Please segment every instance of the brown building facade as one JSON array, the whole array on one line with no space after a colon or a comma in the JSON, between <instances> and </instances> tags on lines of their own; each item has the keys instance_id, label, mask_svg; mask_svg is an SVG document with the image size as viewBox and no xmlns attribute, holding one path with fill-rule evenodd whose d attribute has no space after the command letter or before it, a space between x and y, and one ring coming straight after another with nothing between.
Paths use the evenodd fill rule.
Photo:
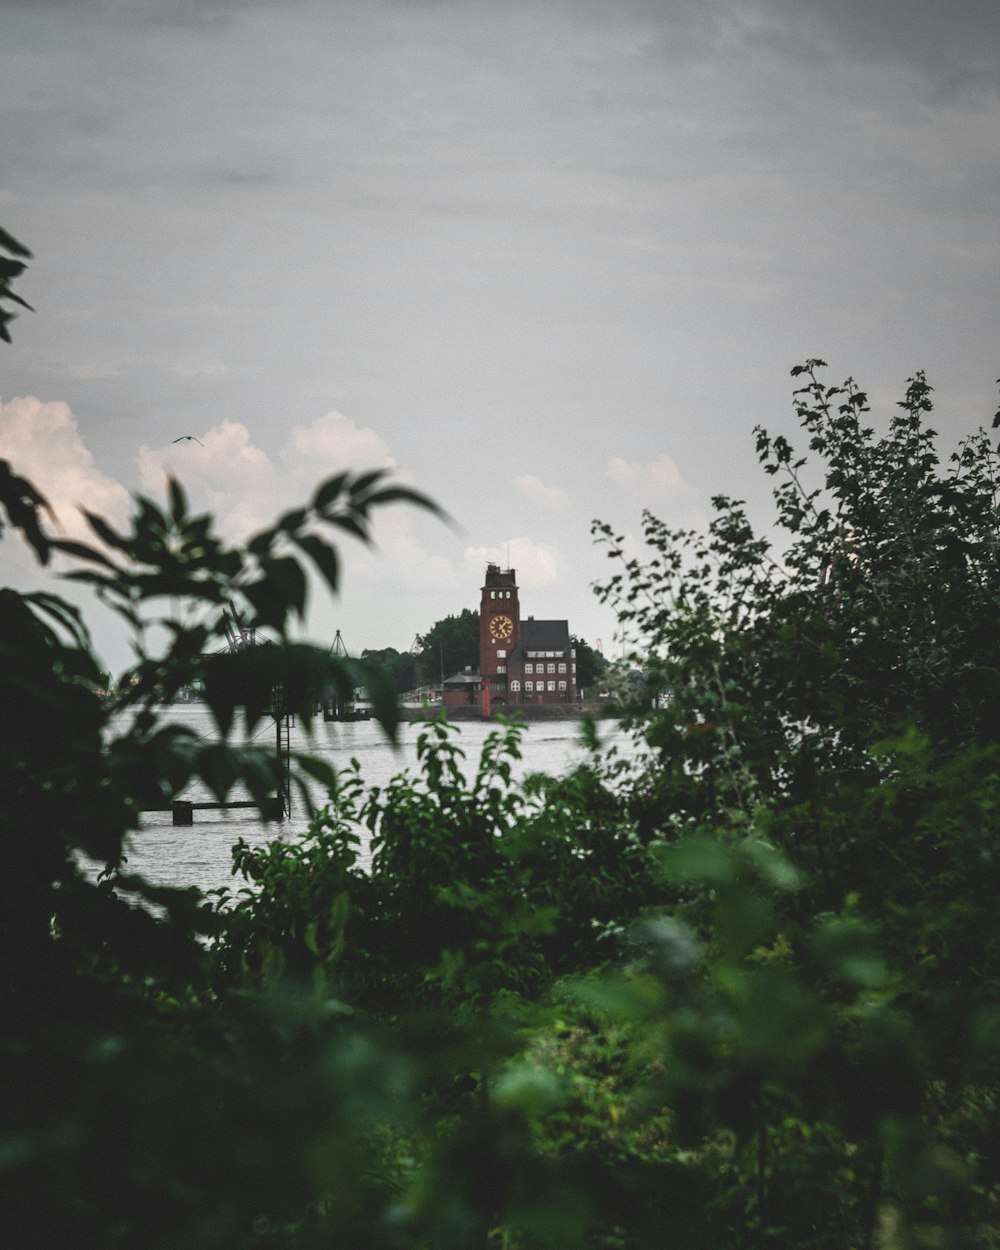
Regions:
<instances>
[{"instance_id":1,"label":"brown building facade","mask_svg":"<svg viewBox=\"0 0 1000 1250\"><path fill-rule=\"evenodd\" d=\"M481 592L480 615L480 703L488 687L491 706L574 702L576 698L575 654L566 620L536 620L530 616L522 620L515 570L488 563Z\"/></svg>"}]
</instances>

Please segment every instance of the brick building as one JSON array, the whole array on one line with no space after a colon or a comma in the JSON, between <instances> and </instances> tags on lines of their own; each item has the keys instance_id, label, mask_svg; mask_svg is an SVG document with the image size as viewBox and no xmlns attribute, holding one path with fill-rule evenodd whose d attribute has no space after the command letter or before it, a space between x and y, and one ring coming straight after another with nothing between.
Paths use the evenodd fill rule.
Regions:
<instances>
[{"instance_id":1,"label":"brick building","mask_svg":"<svg viewBox=\"0 0 1000 1250\"><path fill-rule=\"evenodd\" d=\"M488 686L491 706L574 702L576 698L576 663L567 620L537 620L532 616L522 619L515 570L488 563L481 593L480 616L480 674L481 696Z\"/></svg>"}]
</instances>

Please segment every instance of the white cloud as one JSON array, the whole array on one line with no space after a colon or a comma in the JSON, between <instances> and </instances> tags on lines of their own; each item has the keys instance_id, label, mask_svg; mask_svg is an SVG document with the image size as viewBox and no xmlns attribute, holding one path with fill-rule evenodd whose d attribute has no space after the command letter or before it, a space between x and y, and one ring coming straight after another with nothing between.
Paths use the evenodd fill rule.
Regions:
<instances>
[{"instance_id":1,"label":"white cloud","mask_svg":"<svg viewBox=\"0 0 1000 1250\"><path fill-rule=\"evenodd\" d=\"M553 547L535 542L530 538L522 537L509 539L502 548L480 547L467 547L465 553L465 560L481 577L487 563L496 563L516 570L518 584L521 589L535 590L548 586L556 582L560 575L561 559L560 553Z\"/></svg>"},{"instance_id":2,"label":"white cloud","mask_svg":"<svg viewBox=\"0 0 1000 1250\"><path fill-rule=\"evenodd\" d=\"M144 490L162 497L168 473L176 475L199 507L207 507L215 514L222 532L231 540L239 540L271 522L280 511L305 502L323 478L344 470L395 469L395 463L384 440L373 429L360 427L340 413L331 412L309 423L293 425L277 465L255 441L246 424L227 420L195 436L201 441L187 440L158 448L142 447L139 454L140 478Z\"/></svg>"},{"instance_id":3,"label":"white cloud","mask_svg":"<svg viewBox=\"0 0 1000 1250\"><path fill-rule=\"evenodd\" d=\"M320 473L349 469L395 468L395 463L385 442L379 434L370 428L359 426L339 412L332 411L307 425L298 425L293 428L286 458L292 460L297 457L302 465Z\"/></svg>"},{"instance_id":4,"label":"white cloud","mask_svg":"<svg viewBox=\"0 0 1000 1250\"><path fill-rule=\"evenodd\" d=\"M339 412L331 412L307 424L297 424L289 431L287 444L278 450L277 463L255 442L248 427L230 420L196 435L200 442L186 441L158 448L142 447L139 456L141 483L146 493L163 498L168 474L173 473L185 488L192 508L211 511L222 534L231 542L243 540L272 522L284 510L306 503L322 479L345 470L387 469L395 480L405 480L382 437L372 429L359 426ZM451 590L454 586L453 562L428 550L413 527L418 513L410 506L389 506L372 513L372 547L366 549L345 534L334 537L346 567L344 581L348 595L375 593L379 595Z\"/></svg>"},{"instance_id":5,"label":"white cloud","mask_svg":"<svg viewBox=\"0 0 1000 1250\"><path fill-rule=\"evenodd\" d=\"M197 441L193 439L157 448L141 446L138 457L141 487L153 497L164 497L168 475L176 476L188 494L192 508L212 510L222 534L231 541L243 539L269 522L280 506L281 486L276 469L263 450L254 444L246 425L224 420L220 425L196 435Z\"/></svg>"},{"instance_id":6,"label":"white cloud","mask_svg":"<svg viewBox=\"0 0 1000 1250\"><path fill-rule=\"evenodd\" d=\"M545 509L552 512L565 511L569 506L569 499L565 491L556 486L547 486L535 475L525 474L519 476L514 480L517 486L532 502Z\"/></svg>"},{"instance_id":7,"label":"white cloud","mask_svg":"<svg viewBox=\"0 0 1000 1250\"><path fill-rule=\"evenodd\" d=\"M48 500L64 536L94 542L95 537L80 512L81 506L119 526L125 524L129 509L129 494L123 486L99 470L80 436L76 420L69 406L62 402L44 402L32 396L14 398L7 404L0 402L0 456L10 462L14 471L30 480Z\"/></svg>"},{"instance_id":8,"label":"white cloud","mask_svg":"<svg viewBox=\"0 0 1000 1250\"><path fill-rule=\"evenodd\" d=\"M428 551L413 530L414 512L410 507L387 508L376 515L373 528L374 558L366 569L366 579L388 592L435 591L449 591L455 587L455 570L451 560Z\"/></svg>"},{"instance_id":9,"label":"white cloud","mask_svg":"<svg viewBox=\"0 0 1000 1250\"><path fill-rule=\"evenodd\" d=\"M675 496L689 490L674 460L666 454L662 454L654 460L643 463L627 461L617 457L608 461L607 468L608 477L617 484L628 489L640 488L661 496Z\"/></svg>"}]
</instances>

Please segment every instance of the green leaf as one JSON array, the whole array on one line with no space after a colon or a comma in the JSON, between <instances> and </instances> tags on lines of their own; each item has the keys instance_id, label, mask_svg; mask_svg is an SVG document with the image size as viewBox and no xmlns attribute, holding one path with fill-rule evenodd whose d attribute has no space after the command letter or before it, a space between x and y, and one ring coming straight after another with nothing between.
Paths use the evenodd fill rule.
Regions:
<instances>
[{"instance_id":1,"label":"green leaf","mask_svg":"<svg viewBox=\"0 0 1000 1250\"><path fill-rule=\"evenodd\" d=\"M4 229L0 227L0 247L11 253L29 259L33 258L30 250L22 244Z\"/></svg>"},{"instance_id":2,"label":"green leaf","mask_svg":"<svg viewBox=\"0 0 1000 1250\"><path fill-rule=\"evenodd\" d=\"M886 984L888 970L875 933L870 927L857 920L841 919L828 922L811 937L810 946L815 958L832 971L860 986L874 988Z\"/></svg>"},{"instance_id":3,"label":"green leaf","mask_svg":"<svg viewBox=\"0 0 1000 1250\"><path fill-rule=\"evenodd\" d=\"M168 487L171 517L176 525L180 526L185 518L187 510L187 501L185 493L179 481L173 474L168 474Z\"/></svg>"},{"instance_id":4,"label":"green leaf","mask_svg":"<svg viewBox=\"0 0 1000 1250\"><path fill-rule=\"evenodd\" d=\"M130 544L110 526L102 517L84 509L84 515L90 527L108 546L126 552L130 552Z\"/></svg>"},{"instance_id":5,"label":"green leaf","mask_svg":"<svg viewBox=\"0 0 1000 1250\"><path fill-rule=\"evenodd\" d=\"M737 865L731 852L719 842L702 837L691 837L679 842L663 846L659 851L658 858L660 871L666 879L679 882L694 881L713 886L725 886L735 882L737 874Z\"/></svg>"},{"instance_id":6,"label":"green leaf","mask_svg":"<svg viewBox=\"0 0 1000 1250\"><path fill-rule=\"evenodd\" d=\"M324 512L335 499L342 493L349 478L349 474L341 473L325 480L315 492L312 503L313 509L318 512Z\"/></svg>"},{"instance_id":7,"label":"green leaf","mask_svg":"<svg viewBox=\"0 0 1000 1250\"><path fill-rule=\"evenodd\" d=\"M295 537L294 541L311 559L322 576L328 588L333 592L337 592L339 583L339 559L335 548L314 534L303 534Z\"/></svg>"}]
</instances>

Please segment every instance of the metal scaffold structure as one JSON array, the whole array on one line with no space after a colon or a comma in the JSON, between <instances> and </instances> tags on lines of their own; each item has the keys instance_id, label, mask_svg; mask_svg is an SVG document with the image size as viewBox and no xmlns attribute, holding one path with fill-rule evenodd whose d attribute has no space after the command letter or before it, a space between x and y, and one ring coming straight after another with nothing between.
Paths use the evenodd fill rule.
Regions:
<instances>
[{"instance_id":1,"label":"metal scaffold structure","mask_svg":"<svg viewBox=\"0 0 1000 1250\"><path fill-rule=\"evenodd\" d=\"M365 720L370 719L370 710L366 708L358 708L352 691L349 696L345 696L335 687L331 685L328 689L323 704L323 717L325 722L339 722ZM341 633L338 627L329 653L331 657L346 659L350 657Z\"/></svg>"}]
</instances>

